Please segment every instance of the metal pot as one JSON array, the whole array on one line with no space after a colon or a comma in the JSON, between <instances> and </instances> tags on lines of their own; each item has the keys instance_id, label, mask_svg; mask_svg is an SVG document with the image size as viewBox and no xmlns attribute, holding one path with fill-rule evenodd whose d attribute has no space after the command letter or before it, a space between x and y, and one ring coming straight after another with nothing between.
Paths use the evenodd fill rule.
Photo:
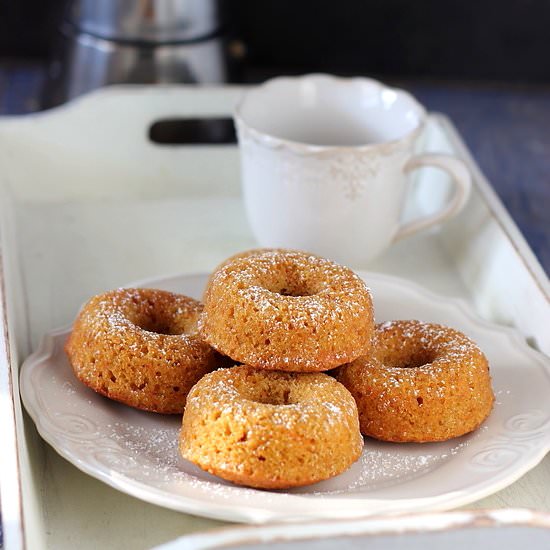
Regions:
<instances>
[{"instance_id":1,"label":"metal pot","mask_svg":"<svg viewBox=\"0 0 550 550\"><path fill-rule=\"evenodd\" d=\"M229 59L219 0L75 0L69 3L66 17L60 26L57 53L49 68L49 77L44 99L44 106L48 107L59 104L92 90L106 85L124 83L178 83L211 84L226 82L229 78Z\"/></svg>"},{"instance_id":2,"label":"metal pot","mask_svg":"<svg viewBox=\"0 0 550 550\"><path fill-rule=\"evenodd\" d=\"M208 0L75 0L70 6L68 19L82 32L106 39L125 41L158 43L191 41L207 37L219 31L223 24L220 2Z\"/></svg>"}]
</instances>

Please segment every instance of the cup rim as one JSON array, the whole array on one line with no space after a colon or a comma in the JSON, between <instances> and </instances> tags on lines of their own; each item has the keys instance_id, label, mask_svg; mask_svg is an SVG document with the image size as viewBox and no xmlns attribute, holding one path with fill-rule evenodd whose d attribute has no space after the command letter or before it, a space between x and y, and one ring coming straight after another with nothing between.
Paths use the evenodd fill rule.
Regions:
<instances>
[{"instance_id":1,"label":"cup rim","mask_svg":"<svg viewBox=\"0 0 550 550\"><path fill-rule=\"evenodd\" d=\"M404 89L388 86L375 79L366 77L345 77L322 73L311 73L297 76L278 76L270 79L244 92L234 108L233 117L239 133L243 130L255 141L270 148L285 149L298 154L309 154L345 151L370 151L382 149L396 149L414 140L422 131L426 123L427 113L425 107L410 93ZM270 87L275 83L286 81L294 82L301 81L316 81L320 79L351 84L361 82L374 86L381 92L387 90L405 98L412 103L419 113L419 122L416 127L399 137L389 140L372 143L367 143L356 145L328 145L310 144L276 136L255 127L245 120L242 114L243 105L250 93Z\"/></svg>"}]
</instances>

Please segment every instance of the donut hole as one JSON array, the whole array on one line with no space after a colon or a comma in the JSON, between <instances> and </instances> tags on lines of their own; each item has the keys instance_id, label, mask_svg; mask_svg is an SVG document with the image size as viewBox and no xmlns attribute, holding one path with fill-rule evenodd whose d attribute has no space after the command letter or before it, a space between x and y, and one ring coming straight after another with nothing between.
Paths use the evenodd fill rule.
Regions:
<instances>
[{"instance_id":1,"label":"donut hole","mask_svg":"<svg viewBox=\"0 0 550 550\"><path fill-rule=\"evenodd\" d=\"M296 297L309 296L315 294L305 289L294 289L296 290L286 288L282 288L277 292L276 293L282 296Z\"/></svg>"},{"instance_id":2,"label":"donut hole","mask_svg":"<svg viewBox=\"0 0 550 550\"><path fill-rule=\"evenodd\" d=\"M317 295L317 289L311 287L306 281L300 280L287 279L275 281L270 285L266 285L267 290L284 297L302 297Z\"/></svg>"},{"instance_id":3,"label":"donut hole","mask_svg":"<svg viewBox=\"0 0 550 550\"><path fill-rule=\"evenodd\" d=\"M159 334L168 335L179 334L179 331L175 331L173 327L163 323L161 323L155 320L147 320L146 322L138 324L140 328L148 332Z\"/></svg>"},{"instance_id":4,"label":"donut hole","mask_svg":"<svg viewBox=\"0 0 550 550\"><path fill-rule=\"evenodd\" d=\"M149 311L137 316L132 320L136 326L147 332L164 335L178 335L195 333L198 319L198 315L193 315L186 317L179 315L175 311L159 310Z\"/></svg>"},{"instance_id":5,"label":"donut hole","mask_svg":"<svg viewBox=\"0 0 550 550\"><path fill-rule=\"evenodd\" d=\"M441 355L442 350L439 345L427 341L421 334L414 338L408 333L404 334L387 331L389 332L378 332L377 338L376 353L377 357L382 364L389 368L412 369L419 368L432 363L438 359Z\"/></svg>"},{"instance_id":6,"label":"donut hole","mask_svg":"<svg viewBox=\"0 0 550 550\"><path fill-rule=\"evenodd\" d=\"M260 286L275 294L286 297L304 297L316 295L319 291L319 285L315 280L308 276L301 270L297 269L297 266L291 264L287 265L278 265L271 269L262 272L258 274L258 282Z\"/></svg>"},{"instance_id":7,"label":"donut hole","mask_svg":"<svg viewBox=\"0 0 550 550\"><path fill-rule=\"evenodd\" d=\"M295 404L298 401L292 386L291 381L282 379L274 380L266 379L262 379L258 376L253 376L254 380L242 380L236 381L236 389L243 398L253 402L267 405L282 406Z\"/></svg>"},{"instance_id":8,"label":"donut hole","mask_svg":"<svg viewBox=\"0 0 550 550\"><path fill-rule=\"evenodd\" d=\"M294 404L296 402L291 397L291 390L282 388L261 388L259 390L246 397L250 400L259 403L268 405L281 406Z\"/></svg>"},{"instance_id":9,"label":"donut hole","mask_svg":"<svg viewBox=\"0 0 550 550\"><path fill-rule=\"evenodd\" d=\"M420 349L413 352L408 352L408 350L404 350L401 352L395 350L391 353L389 353L383 358L383 362L387 367L394 368L400 368L405 369L418 368L431 363L436 359L436 354L430 350L424 349Z\"/></svg>"},{"instance_id":10,"label":"donut hole","mask_svg":"<svg viewBox=\"0 0 550 550\"><path fill-rule=\"evenodd\" d=\"M164 291L151 289L129 289L124 292L130 293L130 298L119 305L121 319L127 321L144 331L155 334L168 335L197 334L199 317L202 310L202 305L189 298Z\"/></svg>"}]
</instances>

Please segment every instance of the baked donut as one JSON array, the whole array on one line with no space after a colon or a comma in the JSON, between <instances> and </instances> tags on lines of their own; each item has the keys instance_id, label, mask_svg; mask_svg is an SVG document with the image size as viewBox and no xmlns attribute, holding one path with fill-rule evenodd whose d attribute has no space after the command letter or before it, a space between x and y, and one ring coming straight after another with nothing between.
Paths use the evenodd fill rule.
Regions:
<instances>
[{"instance_id":1,"label":"baked donut","mask_svg":"<svg viewBox=\"0 0 550 550\"><path fill-rule=\"evenodd\" d=\"M459 331L441 325L409 320L382 323L376 327L375 344L372 356L364 356L347 365L341 367L335 372L336 377L352 394L357 402L362 434L381 440L399 442L431 442L445 440L463 435L476 429L490 413L494 400L487 359L475 343Z\"/></svg>"},{"instance_id":2,"label":"baked donut","mask_svg":"<svg viewBox=\"0 0 550 550\"><path fill-rule=\"evenodd\" d=\"M260 370L243 365L227 369L220 369L205 376L190 391L183 419L179 445L182 456L208 472L238 484L267 489L287 488L315 483L341 473L360 457L363 442L360 432L356 405L350 393L332 377L318 373L303 374Z\"/></svg>"},{"instance_id":3,"label":"baked donut","mask_svg":"<svg viewBox=\"0 0 550 550\"><path fill-rule=\"evenodd\" d=\"M187 394L193 385L205 374L220 366L220 357L213 349L198 338L196 324L203 307L199 302L191 298L161 290L147 289L118 289L93 297L82 309L75 322L70 336L64 347L76 376L85 384L97 392L110 398L140 409L162 413L183 413Z\"/></svg>"},{"instance_id":4,"label":"baked donut","mask_svg":"<svg viewBox=\"0 0 550 550\"><path fill-rule=\"evenodd\" d=\"M372 298L365 282L349 269L322 258L304 252L280 250L272 250L234 259L216 272L205 294L205 306L199 322L200 336L217 350L238 362L259 368L304 372L325 371L369 353L374 329Z\"/></svg>"}]
</instances>

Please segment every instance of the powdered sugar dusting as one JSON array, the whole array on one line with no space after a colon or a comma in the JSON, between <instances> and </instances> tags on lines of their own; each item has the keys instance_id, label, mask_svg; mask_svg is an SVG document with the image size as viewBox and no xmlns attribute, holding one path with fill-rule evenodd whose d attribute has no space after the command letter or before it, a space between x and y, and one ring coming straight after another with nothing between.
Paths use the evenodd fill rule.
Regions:
<instances>
[{"instance_id":1,"label":"powdered sugar dusting","mask_svg":"<svg viewBox=\"0 0 550 550\"><path fill-rule=\"evenodd\" d=\"M112 431L112 440L118 443L132 457L139 458L141 463L145 458L147 466L143 468L143 463L138 472L133 473L139 477L143 476L143 479L153 476L157 479L162 481L163 477L167 482L183 473L179 470L178 444L179 422L175 422L168 426L161 428L147 428L141 425L132 424L127 422L115 422L105 426Z\"/></svg>"},{"instance_id":2,"label":"powdered sugar dusting","mask_svg":"<svg viewBox=\"0 0 550 550\"><path fill-rule=\"evenodd\" d=\"M466 451L471 444L481 437L487 427L481 427L477 432L455 440L430 444L397 444L387 443L366 438L365 445L360 459L346 472L335 478L317 484L309 488L293 489L291 493L298 493L307 496L341 495L355 493L369 494L369 492L387 488L429 475L455 457Z\"/></svg>"}]
</instances>

